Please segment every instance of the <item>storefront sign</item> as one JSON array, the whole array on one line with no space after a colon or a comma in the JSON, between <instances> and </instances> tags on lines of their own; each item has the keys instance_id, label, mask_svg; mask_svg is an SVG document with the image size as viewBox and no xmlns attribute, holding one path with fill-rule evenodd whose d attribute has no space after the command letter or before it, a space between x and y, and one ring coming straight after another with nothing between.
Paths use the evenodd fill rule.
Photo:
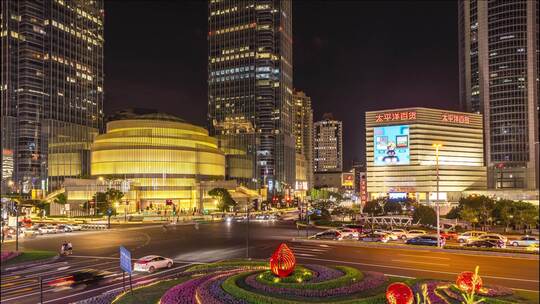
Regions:
<instances>
[{"instance_id":1,"label":"storefront sign","mask_svg":"<svg viewBox=\"0 0 540 304\"><path fill-rule=\"evenodd\" d=\"M416 111L403 111L401 112L389 112L378 114L376 116L376 122L380 122L399 121L405 121L416 120L417 115Z\"/></svg>"},{"instance_id":2,"label":"storefront sign","mask_svg":"<svg viewBox=\"0 0 540 304\"><path fill-rule=\"evenodd\" d=\"M360 195L361 203L363 203L367 202L368 198L367 189L367 180L365 175L362 175L360 181Z\"/></svg>"},{"instance_id":3,"label":"storefront sign","mask_svg":"<svg viewBox=\"0 0 540 304\"><path fill-rule=\"evenodd\" d=\"M470 124L470 118L468 115L456 114L447 113L443 113L441 117L441 121L444 122L454 123L465 124Z\"/></svg>"}]
</instances>

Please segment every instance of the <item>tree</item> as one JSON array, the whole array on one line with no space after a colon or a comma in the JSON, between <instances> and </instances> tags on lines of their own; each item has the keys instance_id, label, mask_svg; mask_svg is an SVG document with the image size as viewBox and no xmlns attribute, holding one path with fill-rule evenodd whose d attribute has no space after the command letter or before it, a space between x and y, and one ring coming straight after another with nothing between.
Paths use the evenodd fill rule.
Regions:
<instances>
[{"instance_id":1,"label":"tree","mask_svg":"<svg viewBox=\"0 0 540 304\"><path fill-rule=\"evenodd\" d=\"M382 199L377 199L366 202L366 203L363 208L363 212L366 213L374 215L380 215L384 214L384 207L386 204L386 200L381 198Z\"/></svg>"},{"instance_id":2,"label":"tree","mask_svg":"<svg viewBox=\"0 0 540 304\"><path fill-rule=\"evenodd\" d=\"M397 201L389 201L384 205L383 209L385 214L392 213L397 214L401 214L403 211L403 206L401 202Z\"/></svg>"},{"instance_id":3,"label":"tree","mask_svg":"<svg viewBox=\"0 0 540 304\"><path fill-rule=\"evenodd\" d=\"M124 193L122 191L112 188L108 188L105 194L107 201L108 201L112 203L120 203L123 197L124 197Z\"/></svg>"},{"instance_id":4,"label":"tree","mask_svg":"<svg viewBox=\"0 0 540 304\"><path fill-rule=\"evenodd\" d=\"M346 216L352 216L354 212L353 211L351 208L349 208L341 206L337 206L332 210L331 214L342 218L342 221L344 221Z\"/></svg>"},{"instance_id":5,"label":"tree","mask_svg":"<svg viewBox=\"0 0 540 304\"><path fill-rule=\"evenodd\" d=\"M95 206L98 213L105 213L105 211L111 207L110 203L107 199L107 197L106 193L102 192L96 192L92 198L92 199L95 203Z\"/></svg>"},{"instance_id":6,"label":"tree","mask_svg":"<svg viewBox=\"0 0 540 304\"><path fill-rule=\"evenodd\" d=\"M514 206L514 202L510 200L500 200L495 203L495 204L493 212L493 215L497 223L502 223L505 227L505 232L507 231L510 224L512 223L514 215L515 208Z\"/></svg>"},{"instance_id":7,"label":"tree","mask_svg":"<svg viewBox=\"0 0 540 304\"><path fill-rule=\"evenodd\" d=\"M436 213L434 209L428 206L422 205L418 205L415 209L413 213L413 222L417 223L418 222L423 225L428 225L435 226L436 224L437 219L436 217Z\"/></svg>"},{"instance_id":8,"label":"tree","mask_svg":"<svg viewBox=\"0 0 540 304\"><path fill-rule=\"evenodd\" d=\"M61 205L65 205L67 202L67 195L66 197L65 193L59 193L54 199L54 203L61 204Z\"/></svg>"},{"instance_id":9,"label":"tree","mask_svg":"<svg viewBox=\"0 0 540 304\"><path fill-rule=\"evenodd\" d=\"M218 202L217 209L223 212L230 210L231 207L235 207L237 204L227 190L223 188L213 188L207 193L211 196L218 200Z\"/></svg>"},{"instance_id":10,"label":"tree","mask_svg":"<svg viewBox=\"0 0 540 304\"><path fill-rule=\"evenodd\" d=\"M525 229L530 229L534 225L538 225L538 220L539 218L538 213L539 211L538 207L526 202L518 201L514 202L515 214L513 218L515 224L518 228L525 227Z\"/></svg>"},{"instance_id":11,"label":"tree","mask_svg":"<svg viewBox=\"0 0 540 304\"><path fill-rule=\"evenodd\" d=\"M460 198L459 204L463 208L469 208L475 210L478 223L482 223L484 228L492 217L492 213L495 206L495 201L491 198L483 195L481 196L474 196L472 195L465 198Z\"/></svg>"},{"instance_id":12,"label":"tree","mask_svg":"<svg viewBox=\"0 0 540 304\"><path fill-rule=\"evenodd\" d=\"M473 230L475 225L475 224L479 222L478 215L478 211L475 209L465 206L467 207L463 207L459 213L459 217L463 220L471 223L472 225Z\"/></svg>"},{"instance_id":13,"label":"tree","mask_svg":"<svg viewBox=\"0 0 540 304\"><path fill-rule=\"evenodd\" d=\"M458 219L460 215L461 208L458 206L454 207L452 207L452 208L445 216L445 218L450 219Z\"/></svg>"}]
</instances>

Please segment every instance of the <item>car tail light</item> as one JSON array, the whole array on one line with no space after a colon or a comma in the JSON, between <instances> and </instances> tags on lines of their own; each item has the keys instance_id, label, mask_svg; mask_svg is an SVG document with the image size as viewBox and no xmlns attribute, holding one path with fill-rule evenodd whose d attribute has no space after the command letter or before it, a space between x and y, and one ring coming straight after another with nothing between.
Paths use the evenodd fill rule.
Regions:
<instances>
[{"instance_id":1,"label":"car tail light","mask_svg":"<svg viewBox=\"0 0 540 304\"><path fill-rule=\"evenodd\" d=\"M69 277L64 277L56 279L48 283L49 286L54 286L70 284L74 281L74 277L72 276L67 276Z\"/></svg>"},{"instance_id":2,"label":"car tail light","mask_svg":"<svg viewBox=\"0 0 540 304\"><path fill-rule=\"evenodd\" d=\"M145 265L149 262L146 260L138 260L136 263L138 264Z\"/></svg>"}]
</instances>

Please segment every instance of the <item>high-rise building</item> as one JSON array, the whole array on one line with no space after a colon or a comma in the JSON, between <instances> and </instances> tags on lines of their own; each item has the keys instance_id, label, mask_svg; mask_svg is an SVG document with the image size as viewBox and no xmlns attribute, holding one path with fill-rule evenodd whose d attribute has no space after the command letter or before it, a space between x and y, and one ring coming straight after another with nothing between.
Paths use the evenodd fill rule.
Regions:
<instances>
[{"instance_id":1,"label":"high-rise building","mask_svg":"<svg viewBox=\"0 0 540 304\"><path fill-rule=\"evenodd\" d=\"M342 172L343 168L343 161L342 122L340 121L334 120L331 114L325 114L322 121L314 122L314 173L329 172Z\"/></svg>"},{"instance_id":2,"label":"high-rise building","mask_svg":"<svg viewBox=\"0 0 540 304\"><path fill-rule=\"evenodd\" d=\"M295 179L295 141L293 131L293 105L292 101L293 85L292 41L292 9L290 0L209 0L208 65L208 112L209 128L212 135L218 138L220 147L226 154L227 159L226 178L237 180L252 187L268 187L269 192L280 191L294 187Z\"/></svg>"},{"instance_id":3,"label":"high-rise building","mask_svg":"<svg viewBox=\"0 0 540 304\"><path fill-rule=\"evenodd\" d=\"M462 0L458 2L459 24L460 99L464 111L482 113L484 117L485 159L488 172L488 187L492 189L538 189L539 185L538 147L539 141L538 129L539 105L539 2L528 0L505 1L499 0L482 1L478 0Z\"/></svg>"},{"instance_id":4,"label":"high-rise building","mask_svg":"<svg viewBox=\"0 0 540 304\"><path fill-rule=\"evenodd\" d=\"M305 92L295 90L293 95L294 111L294 129L296 153L296 190L310 190L313 186L313 111L311 105L311 98L304 93Z\"/></svg>"},{"instance_id":5,"label":"high-rise building","mask_svg":"<svg viewBox=\"0 0 540 304\"><path fill-rule=\"evenodd\" d=\"M2 168L2 191L14 191L27 193L34 189L49 190L59 187L65 177L78 177L90 174L90 144L102 126L103 88L103 42L104 16L103 1L59 0L11 1L1 1L1 70ZM4 163L13 169L4 169Z\"/></svg>"}]
</instances>

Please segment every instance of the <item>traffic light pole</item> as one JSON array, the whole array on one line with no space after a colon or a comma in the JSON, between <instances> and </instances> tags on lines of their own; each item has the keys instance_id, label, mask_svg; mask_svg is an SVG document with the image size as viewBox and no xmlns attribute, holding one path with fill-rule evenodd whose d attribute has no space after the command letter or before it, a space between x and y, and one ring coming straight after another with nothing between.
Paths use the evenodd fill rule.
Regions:
<instances>
[{"instance_id":1,"label":"traffic light pole","mask_svg":"<svg viewBox=\"0 0 540 304\"><path fill-rule=\"evenodd\" d=\"M19 249L19 220L18 222L19 214L19 207L20 206L16 205L16 250L18 253Z\"/></svg>"}]
</instances>

